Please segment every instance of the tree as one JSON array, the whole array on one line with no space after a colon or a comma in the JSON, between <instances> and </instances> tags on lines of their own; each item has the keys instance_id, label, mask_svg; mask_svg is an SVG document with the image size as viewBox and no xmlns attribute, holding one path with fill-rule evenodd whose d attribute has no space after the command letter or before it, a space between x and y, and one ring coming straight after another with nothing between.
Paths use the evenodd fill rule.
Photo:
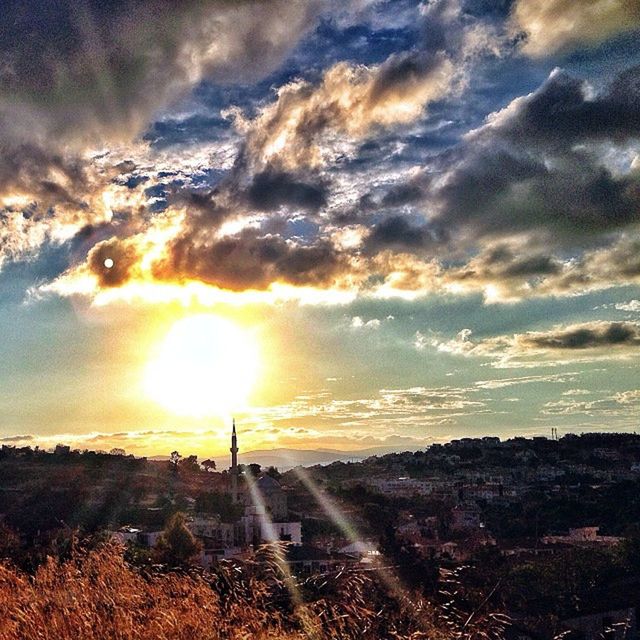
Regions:
<instances>
[{"instance_id":1,"label":"tree","mask_svg":"<svg viewBox=\"0 0 640 640\"><path fill-rule=\"evenodd\" d=\"M275 466L271 466L267 469L266 474L271 477L278 481L281 479L282 475Z\"/></svg>"},{"instance_id":2,"label":"tree","mask_svg":"<svg viewBox=\"0 0 640 640\"><path fill-rule=\"evenodd\" d=\"M197 459L197 455L190 455L180 461L178 464L181 470L187 473L197 473L200 469Z\"/></svg>"},{"instance_id":3,"label":"tree","mask_svg":"<svg viewBox=\"0 0 640 640\"><path fill-rule=\"evenodd\" d=\"M170 462L172 466L173 472L173 473L177 475L178 468L178 464L179 462L182 457L182 456L177 450L170 453Z\"/></svg>"},{"instance_id":4,"label":"tree","mask_svg":"<svg viewBox=\"0 0 640 640\"><path fill-rule=\"evenodd\" d=\"M126 451L122 448L112 448L109 453L110 455L115 456L124 456L126 455Z\"/></svg>"},{"instance_id":5,"label":"tree","mask_svg":"<svg viewBox=\"0 0 640 640\"><path fill-rule=\"evenodd\" d=\"M256 478L259 476L261 469L261 465L256 463L254 463L247 465L245 469L252 477Z\"/></svg>"},{"instance_id":6,"label":"tree","mask_svg":"<svg viewBox=\"0 0 640 640\"><path fill-rule=\"evenodd\" d=\"M226 493L216 492L205 492L196 496L195 509L197 513L202 513L217 514L223 522L227 523L236 522L241 516L243 512L243 506L233 503L230 495Z\"/></svg>"},{"instance_id":7,"label":"tree","mask_svg":"<svg viewBox=\"0 0 640 640\"><path fill-rule=\"evenodd\" d=\"M201 463L201 466L208 472L212 472L216 470L216 464L214 460L208 459Z\"/></svg>"},{"instance_id":8,"label":"tree","mask_svg":"<svg viewBox=\"0 0 640 640\"><path fill-rule=\"evenodd\" d=\"M170 517L162 534L159 538L154 548L154 555L156 560L170 566L181 566L192 564L201 550L201 545L193 535L186 525L186 518L183 513L179 512Z\"/></svg>"}]
</instances>

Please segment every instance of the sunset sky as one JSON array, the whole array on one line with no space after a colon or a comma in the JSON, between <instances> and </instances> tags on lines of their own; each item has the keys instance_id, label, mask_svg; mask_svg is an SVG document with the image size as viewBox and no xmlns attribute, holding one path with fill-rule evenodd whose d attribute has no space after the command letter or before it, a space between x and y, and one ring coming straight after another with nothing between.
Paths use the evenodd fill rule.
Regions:
<instances>
[{"instance_id":1,"label":"sunset sky","mask_svg":"<svg viewBox=\"0 0 640 640\"><path fill-rule=\"evenodd\" d=\"M640 8L637 0L185 0L55 0L6 0L0 20L0 443L50 447L61 441L81 449L123 448L132 453L217 455L227 451L231 414L237 417L242 450L273 447L359 449L377 446L414 448L460 436L509 436L608 430L634 431L640 420Z\"/></svg>"}]
</instances>

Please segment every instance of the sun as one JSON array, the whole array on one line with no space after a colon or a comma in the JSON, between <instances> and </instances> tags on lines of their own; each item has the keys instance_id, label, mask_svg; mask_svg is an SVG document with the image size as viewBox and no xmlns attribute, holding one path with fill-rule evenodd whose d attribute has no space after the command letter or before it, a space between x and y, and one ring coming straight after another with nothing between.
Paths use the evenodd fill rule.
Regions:
<instances>
[{"instance_id":1,"label":"sun","mask_svg":"<svg viewBox=\"0 0 640 640\"><path fill-rule=\"evenodd\" d=\"M249 395L258 378L260 362L257 342L252 334L227 320L213 314L202 314L184 318L175 322L161 342L145 367L143 378L143 388L147 397L177 415L198 417L217 416L228 417L232 412L247 407Z\"/></svg>"}]
</instances>

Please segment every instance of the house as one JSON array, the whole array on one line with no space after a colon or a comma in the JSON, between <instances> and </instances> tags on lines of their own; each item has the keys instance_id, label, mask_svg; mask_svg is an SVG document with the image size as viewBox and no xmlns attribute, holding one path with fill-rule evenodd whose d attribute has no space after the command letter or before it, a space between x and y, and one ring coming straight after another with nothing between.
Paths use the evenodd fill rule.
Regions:
<instances>
[{"instance_id":1,"label":"house","mask_svg":"<svg viewBox=\"0 0 640 640\"><path fill-rule=\"evenodd\" d=\"M292 545L287 547L286 559L292 570L297 573L307 574L316 573L326 573L332 571L341 569L347 566L356 564L358 560L352 556L335 552L330 552L308 545L304 545L294 546Z\"/></svg>"},{"instance_id":2,"label":"house","mask_svg":"<svg viewBox=\"0 0 640 640\"><path fill-rule=\"evenodd\" d=\"M547 535L542 538L543 544L553 544L562 543L574 546L595 545L593 544L612 546L621 542L622 538L615 536L603 536L599 534L599 527L594 526L569 529L568 535Z\"/></svg>"},{"instance_id":3,"label":"house","mask_svg":"<svg viewBox=\"0 0 640 640\"><path fill-rule=\"evenodd\" d=\"M266 507L274 520L279 520L286 519L288 514L287 497L279 482L271 476L265 474L256 480L255 484L262 497Z\"/></svg>"},{"instance_id":4,"label":"house","mask_svg":"<svg viewBox=\"0 0 640 640\"><path fill-rule=\"evenodd\" d=\"M481 518L481 510L475 502L465 501L453 507L450 512L450 528L454 531L460 531L478 529L483 526Z\"/></svg>"},{"instance_id":5,"label":"house","mask_svg":"<svg viewBox=\"0 0 640 640\"><path fill-rule=\"evenodd\" d=\"M378 493L384 495L402 497L412 497L418 495L428 495L432 493L433 489L433 484L429 481L413 479L408 477L400 477L396 478L373 478L366 481L366 486Z\"/></svg>"},{"instance_id":6,"label":"house","mask_svg":"<svg viewBox=\"0 0 640 640\"><path fill-rule=\"evenodd\" d=\"M357 540L348 545L343 547L338 550L338 553L352 557L358 558L362 562L371 562L375 557L380 556L380 552L378 551L377 547L373 542Z\"/></svg>"}]
</instances>

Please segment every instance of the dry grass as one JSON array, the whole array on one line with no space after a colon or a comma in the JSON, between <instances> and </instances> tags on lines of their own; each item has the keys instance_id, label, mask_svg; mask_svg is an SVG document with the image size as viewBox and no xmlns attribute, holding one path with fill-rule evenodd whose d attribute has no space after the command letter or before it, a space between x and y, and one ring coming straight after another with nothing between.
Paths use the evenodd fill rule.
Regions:
<instances>
[{"instance_id":1,"label":"dry grass","mask_svg":"<svg viewBox=\"0 0 640 640\"><path fill-rule=\"evenodd\" d=\"M295 589L300 598L291 598L292 585L281 577L275 563L238 566L223 564L213 572L168 572L157 569L143 570L131 566L124 560L122 548L109 544L94 550L78 554L64 563L50 558L32 577L6 564L0 564L0 640L296 640L304 638L345 640L393 638L411 640L428 637L432 640L477 637L485 634L453 624L441 608L416 598L392 598L370 572L346 571L296 582Z\"/></svg>"}]
</instances>

